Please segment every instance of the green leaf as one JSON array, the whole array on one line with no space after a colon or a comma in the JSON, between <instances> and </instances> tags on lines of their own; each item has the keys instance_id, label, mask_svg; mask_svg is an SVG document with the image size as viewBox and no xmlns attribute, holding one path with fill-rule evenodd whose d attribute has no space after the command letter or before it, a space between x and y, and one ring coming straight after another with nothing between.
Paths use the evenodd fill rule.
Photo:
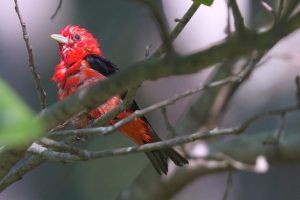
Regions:
<instances>
[{"instance_id":1,"label":"green leaf","mask_svg":"<svg viewBox=\"0 0 300 200\"><path fill-rule=\"evenodd\" d=\"M19 146L27 144L31 142L38 137L43 133L43 128L42 123L38 120L34 118L34 114L32 111L21 99L4 81L0 79L0 145L15 146Z\"/></svg>"},{"instance_id":2,"label":"green leaf","mask_svg":"<svg viewBox=\"0 0 300 200\"><path fill-rule=\"evenodd\" d=\"M208 6L211 6L214 0L193 0L194 3L201 4Z\"/></svg>"}]
</instances>

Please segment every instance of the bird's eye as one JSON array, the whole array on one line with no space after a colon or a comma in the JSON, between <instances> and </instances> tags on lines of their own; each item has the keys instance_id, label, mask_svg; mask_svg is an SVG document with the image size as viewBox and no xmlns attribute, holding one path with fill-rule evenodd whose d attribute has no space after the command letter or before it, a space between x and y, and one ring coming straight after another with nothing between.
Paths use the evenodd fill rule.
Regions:
<instances>
[{"instance_id":1,"label":"bird's eye","mask_svg":"<svg viewBox=\"0 0 300 200\"><path fill-rule=\"evenodd\" d=\"M76 34L75 33L74 38L79 41L80 41L81 38L80 35Z\"/></svg>"}]
</instances>

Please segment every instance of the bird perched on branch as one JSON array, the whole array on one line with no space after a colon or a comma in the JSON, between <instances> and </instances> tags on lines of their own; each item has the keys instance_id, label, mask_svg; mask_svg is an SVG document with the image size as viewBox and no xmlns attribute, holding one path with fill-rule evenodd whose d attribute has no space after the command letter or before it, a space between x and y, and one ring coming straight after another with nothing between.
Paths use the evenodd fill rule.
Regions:
<instances>
[{"instance_id":1,"label":"bird perched on branch","mask_svg":"<svg viewBox=\"0 0 300 200\"><path fill-rule=\"evenodd\" d=\"M61 30L59 34L52 34L51 38L58 42L59 46L59 54L61 59L58 65L56 66L52 80L57 83L58 92L57 96L59 101L77 91L95 84L96 82L105 80L111 75L118 72L118 67L103 56L102 52L96 39L85 29L78 26L69 25ZM146 118L142 117L134 120L119 128L119 131L123 133L137 144L140 145L160 141L161 140L150 125ZM168 159L170 159L178 166L183 166L189 162L173 149L170 146L162 149L146 152L147 156L154 167L159 174L167 174L168 170ZM87 115L81 117L77 126L81 128L87 127L89 123L112 110L122 102L122 95L110 97L106 102L95 109L90 111ZM115 119L108 121L111 125L133 113L138 108L135 102L134 102L131 108L121 113Z\"/></svg>"}]
</instances>

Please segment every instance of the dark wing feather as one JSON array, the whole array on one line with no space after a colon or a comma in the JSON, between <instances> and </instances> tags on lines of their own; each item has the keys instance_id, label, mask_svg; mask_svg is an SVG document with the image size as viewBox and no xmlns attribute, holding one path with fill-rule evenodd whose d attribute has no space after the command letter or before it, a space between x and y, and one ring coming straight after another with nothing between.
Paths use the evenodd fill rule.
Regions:
<instances>
[{"instance_id":1,"label":"dark wing feather","mask_svg":"<svg viewBox=\"0 0 300 200\"><path fill-rule=\"evenodd\" d=\"M97 71L103 75L105 76L109 76L119 71L119 68L114 64L105 58L102 57L98 55L92 54L85 56L85 60L90 64L91 68Z\"/></svg>"},{"instance_id":2,"label":"dark wing feather","mask_svg":"<svg viewBox=\"0 0 300 200\"><path fill-rule=\"evenodd\" d=\"M159 174L167 174L168 170L168 158L170 158L176 165L181 166L188 164L188 161L173 149L171 147L167 147L159 150L154 150L146 153L147 156L154 167ZM89 55L85 57L85 59L90 65L92 69L93 69L105 76L109 76L119 71L118 67L114 64L112 63L108 60L98 55L92 54ZM152 135L151 136L152 142L161 141L161 140L155 132L148 121L145 117L141 117L146 123L148 127L147 127L149 131L148 133ZM136 102L134 100L130 109L131 111L139 110L139 108ZM126 92L121 95L122 100L126 97Z\"/></svg>"}]
</instances>

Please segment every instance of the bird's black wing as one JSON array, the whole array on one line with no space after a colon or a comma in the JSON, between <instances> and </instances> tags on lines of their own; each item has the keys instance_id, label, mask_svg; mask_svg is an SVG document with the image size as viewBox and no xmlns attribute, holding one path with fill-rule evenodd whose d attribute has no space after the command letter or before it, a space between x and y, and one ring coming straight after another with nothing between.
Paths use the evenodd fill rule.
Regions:
<instances>
[{"instance_id":1,"label":"bird's black wing","mask_svg":"<svg viewBox=\"0 0 300 200\"><path fill-rule=\"evenodd\" d=\"M85 57L85 60L90 64L91 68L97 71L103 75L105 76L109 76L119 71L119 68L114 64L105 58L95 54L90 54Z\"/></svg>"}]
</instances>

